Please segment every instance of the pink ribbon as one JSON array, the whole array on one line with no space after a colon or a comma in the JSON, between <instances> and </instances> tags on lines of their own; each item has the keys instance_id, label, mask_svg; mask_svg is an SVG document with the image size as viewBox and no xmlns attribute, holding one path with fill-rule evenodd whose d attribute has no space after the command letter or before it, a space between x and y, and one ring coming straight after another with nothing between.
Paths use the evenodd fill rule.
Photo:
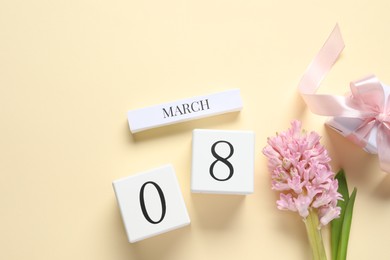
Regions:
<instances>
[{"instance_id":1,"label":"pink ribbon","mask_svg":"<svg viewBox=\"0 0 390 260\"><path fill-rule=\"evenodd\" d=\"M366 139L374 127L377 127L377 133L376 138L378 155L380 163L381 169L390 173L390 95L387 101L383 86L375 76L370 76L360 80L350 83L351 92L351 96L342 96L315 94L321 82L338 58L344 47L344 43L338 25L336 25L329 37L302 77L298 87L301 95L309 108L313 113L325 116L339 117L358 118L363 122L347 137L356 141L362 146L366 145Z\"/></svg>"}]
</instances>

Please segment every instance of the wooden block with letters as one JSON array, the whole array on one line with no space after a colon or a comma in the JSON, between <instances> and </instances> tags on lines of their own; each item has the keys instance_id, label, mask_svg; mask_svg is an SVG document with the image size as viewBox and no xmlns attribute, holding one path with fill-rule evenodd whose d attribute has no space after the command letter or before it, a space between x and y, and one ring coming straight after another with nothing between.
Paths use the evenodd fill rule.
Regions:
<instances>
[{"instance_id":1,"label":"wooden block with letters","mask_svg":"<svg viewBox=\"0 0 390 260\"><path fill-rule=\"evenodd\" d=\"M212 116L238 111L242 110L242 102L239 89L233 89L207 95L199 96L178 100L171 102L155 105L143 108L130 110L127 114L129 126L132 133L136 133L142 131L154 128L178 123L202 118Z\"/></svg>"}]
</instances>

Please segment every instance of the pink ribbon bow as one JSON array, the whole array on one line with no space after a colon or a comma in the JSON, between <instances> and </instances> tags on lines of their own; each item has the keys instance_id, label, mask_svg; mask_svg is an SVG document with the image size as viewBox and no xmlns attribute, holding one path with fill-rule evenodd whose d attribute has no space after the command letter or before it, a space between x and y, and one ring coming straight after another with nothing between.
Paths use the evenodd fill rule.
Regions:
<instances>
[{"instance_id":1,"label":"pink ribbon bow","mask_svg":"<svg viewBox=\"0 0 390 260\"><path fill-rule=\"evenodd\" d=\"M311 111L317 114L327 116L340 117L359 118L363 122L346 138L348 138L363 146L367 145L365 141L370 133L376 126L377 132L376 136L377 150L380 163L381 169L390 173L390 97L386 99L383 86L375 76L370 76L359 81L351 82L350 86L351 90L351 96L320 95L315 93L321 82L338 58L344 47L344 43L338 26L337 24L325 43L306 71L301 80L298 87L302 97Z\"/></svg>"}]
</instances>

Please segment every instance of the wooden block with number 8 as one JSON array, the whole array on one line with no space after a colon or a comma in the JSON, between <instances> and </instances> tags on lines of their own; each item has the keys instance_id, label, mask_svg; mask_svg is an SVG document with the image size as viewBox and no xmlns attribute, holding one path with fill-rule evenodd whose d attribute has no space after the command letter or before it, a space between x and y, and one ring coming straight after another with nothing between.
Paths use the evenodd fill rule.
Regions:
<instances>
[{"instance_id":1,"label":"wooden block with number 8","mask_svg":"<svg viewBox=\"0 0 390 260\"><path fill-rule=\"evenodd\" d=\"M253 193L254 165L254 132L250 131L204 130L206 129L195 129L193 132L192 147L192 165L191 188L192 192L209 193L234 194L248 194Z\"/></svg>"},{"instance_id":2,"label":"wooden block with number 8","mask_svg":"<svg viewBox=\"0 0 390 260\"><path fill-rule=\"evenodd\" d=\"M189 224L190 220L187 211L173 167L170 164L162 167L114 181L113 186L120 209L128 238L131 243L175 229Z\"/></svg>"}]
</instances>

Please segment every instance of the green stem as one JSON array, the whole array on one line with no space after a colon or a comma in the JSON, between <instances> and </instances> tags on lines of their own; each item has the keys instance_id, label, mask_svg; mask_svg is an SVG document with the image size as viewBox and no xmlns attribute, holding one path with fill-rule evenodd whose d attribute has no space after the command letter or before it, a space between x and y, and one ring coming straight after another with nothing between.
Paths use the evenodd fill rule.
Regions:
<instances>
[{"instance_id":1,"label":"green stem","mask_svg":"<svg viewBox=\"0 0 390 260\"><path fill-rule=\"evenodd\" d=\"M313 260L325 260L327 259L325 250L322 238L321 230L319 228L319 221L317 213L315 210L310 209L309 214L305 221L305 224L310 244L313 252L313 256L314 256Z\"/></svg>"}]
</instances>

